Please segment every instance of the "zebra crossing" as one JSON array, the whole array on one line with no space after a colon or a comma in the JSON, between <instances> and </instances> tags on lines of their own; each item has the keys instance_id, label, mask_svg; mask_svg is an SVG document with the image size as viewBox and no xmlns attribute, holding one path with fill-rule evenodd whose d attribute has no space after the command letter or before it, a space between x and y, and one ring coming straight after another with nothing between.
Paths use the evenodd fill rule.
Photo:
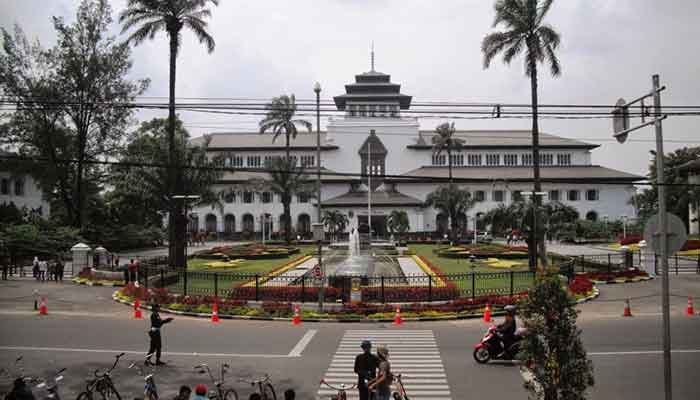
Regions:
<instances>
[{"instance_id":1,"label":"zebra crossing","mask_svg":"<svg viewBox=\"0 0 700 400\"><path fill-rule=\"evenodd\" d=\"M345 333L325 375L324 380L334 386L342 384L351 385L357 383L357 377L354 371L354 357L361 352L360 345L363 340L371 340L374 349L381 344L386 345L389 350L389 358L393 375L401 374L405 389L410 399L423 400L450 400L451 396L446 373L441 359L439 350L432 330L349 330ZM322 385L317 392L317 399L328 399L337 392ZM347 393L350 399L359 398L358 390L352 390Z\"/></svg>"}]
</instances>

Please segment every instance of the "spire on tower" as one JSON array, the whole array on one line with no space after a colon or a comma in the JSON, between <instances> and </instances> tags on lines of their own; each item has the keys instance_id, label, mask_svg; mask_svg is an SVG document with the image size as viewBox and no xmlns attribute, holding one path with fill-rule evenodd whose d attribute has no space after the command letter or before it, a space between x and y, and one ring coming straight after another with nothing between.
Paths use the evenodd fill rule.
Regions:
<instances>
[{"instance_id":1,"label":"spire on tower","mask_svg":"<svg viewBox=\"0 0 700 400\"><path fill-rule=\"evenodd\" d=\"M374 62L374 43L372 40L371 45L371 72L373 72L375 71Z\"/></svg>"}]
</instances>

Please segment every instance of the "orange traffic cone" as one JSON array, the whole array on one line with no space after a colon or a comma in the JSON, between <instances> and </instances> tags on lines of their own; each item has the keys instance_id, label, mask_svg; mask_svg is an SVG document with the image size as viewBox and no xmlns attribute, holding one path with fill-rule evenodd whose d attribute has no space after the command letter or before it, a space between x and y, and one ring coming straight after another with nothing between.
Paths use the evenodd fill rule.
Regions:
<instances>
[{"instance_id":1,"label":"orange traffic cone","mask_svg":"<svg viewBox=\"0 0 700 400\"><path fill-rule=\"evenodd\" d=\"M402 324L402 320L400 312L400 306L397 306L394 321L394 325L400 325Z\"/></svg>"},{"instance_id":2,"label":"orange traffic cone","mask_svg":"<svg viewBox=\"0 0 700 400\"><path fill-rule=\"evenodd\" d=\"M212 313L211 322L214 323L219 323L218 308L218 303L219 302L215 301L212 307Z\"/></svg>"},{"instance_id":3,"label":"orange traffic cone","mask_svg":"<svg viewBox=\"0 0 700 400\"><path fill-rule=\"evenodd\" d=\"M491 321L491 313L490 306L491 305L487 304L485 309L483 317L483 321L486 323L490 323Z\"/></svg>"},{"instance_id":4,"label":"orange traffic cone","mask_svg":"<svg viewBox=\"0 0 700 400\"><path fill-rule=\"evenodd\" d=\"M692 296L688 296L687 307L686 315L687 314L689 316L693 316L694 313L692 300Z\"/></svg>"},{"instance_id":5,"label":"orange traffic cone","mask_svg":"<svg viewBox=\"0 0 700 400\"><path fill-rule=\"evenodd\" d=\"M293 325L301 325L301 323L300 310L298 305L295 305L294 308L294 313L292 323L293 321Z\"/></svg>"},{"instance_id":6,"label":"orange traffic cone","mask_svg":"<svg viewBox=\"0 0 700 400\"><path fill-rule=\"evenodd\" d=\"M142 312L140 308L140 299L138 298L136 298L134 305L134 318L137 319L141 319L142 317Z\"/></svg>"},{"instance_id":7,"label":"orange traffic cone","mask_svg":"<svg viewBox=\"0 0 700 400\"><path fill-rule=\"evenodd\" d=\"M630 305L630 301L628 298L625 302L625 305L623 315L625 317L632 317L632 314Z\"/></svg>"},{"instance_id":8,"label":"orange traffic cone","mask_svg":"<svg viewBox=\"0 0 700 400\"><path fill-rule=\"evenodd\" d=\"M48 310L45 297L42 297L42 298L39 309L39 314L42 315L46 315L48 314Z\"/></svg>"}]
</instances>

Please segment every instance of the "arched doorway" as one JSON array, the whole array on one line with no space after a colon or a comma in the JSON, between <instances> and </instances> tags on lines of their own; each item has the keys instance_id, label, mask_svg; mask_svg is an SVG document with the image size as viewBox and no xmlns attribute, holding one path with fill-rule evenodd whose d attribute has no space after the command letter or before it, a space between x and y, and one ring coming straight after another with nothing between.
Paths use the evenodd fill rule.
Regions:
<instances>
[{"instance_id":1,"label":"arched doorway","mask_svg":"<svg viewBox=\"0 0 700 400\"><path fill-rule=\"evenodd\" d=\"M304 213L305 214L300 214L298 217L297 228L297 232L303 237L307 237L308 235L311 231L311 222L310 217L309 215Z\"/></svg>"},{"instance_id":2,"label":"arched doorway","mask_svg":"<svg viewBox=\"0 0 700 400\"><path fill-rule=\"evenodd\" d=\"M598 213L595 211L590 211L585 215L586 220L593 221L598 221Z\"/></svg>"},{"instance_id":3,"label":"arched doorway","mask_svg":"<svg viewBox=\"0 0 700 400\"><path fill-rule=\"evenodd\" d=\"M254 228L255 224L254 217L250 214L244 214L242 218L242 230L245 235L250 235L254 232Z\"/></svg>"},{"instance_id":4,"label":"arched doorway","mask_svg":"<svg viewBox=\"0 0 700 400\"><path fill-rule=\"evenodd\" d=\"M443 235L448 232L449 227L448 224L448 219L447 215L443 213L439 213L436 217L436 232L440 234L441 235Z\"/></svg>"},{"instance_id":5,"label":"arched doorway","mask_svg":"<svg viewBox=\"0 0 700 400\"><path fill-rule=\"evenodd\" d=\"M213 214L207 214L205 220L205 229L207 233L216 233L217 231L217 217Z\"/></svg>"},{"instance_id":6,"label":"arched doorway","mask_svg":"<svg viewBox=\"0 0 700 400\"><path fill-rule=\"evenodd\" d=\"M224 232L226 235L230 235L234 233L235 231L235 216L231 214L227 214L224 218Z\"/></svg>"},{"instance_id":7,"label":"arched doorway","mask_svg":"<svg viewBox=\"0 0 700 400\"><path fill-rule=\"evenodd\" d=\"M466 233L469 229L467 216L463 213L459 213L455 218L455 224L457 227L457 233L462 234Z\"/></svg>"},{"instance_id":8,"label":"arched doorway","mask_svg":"<svg viewBox=\"0 0 700 400\"><path fill-rule=\"evenodd\" d=\"M199 230L199 220L198 215L194 214L190 214L188 224L188 232L198 232Z\"/></svg>"}]
</instances>

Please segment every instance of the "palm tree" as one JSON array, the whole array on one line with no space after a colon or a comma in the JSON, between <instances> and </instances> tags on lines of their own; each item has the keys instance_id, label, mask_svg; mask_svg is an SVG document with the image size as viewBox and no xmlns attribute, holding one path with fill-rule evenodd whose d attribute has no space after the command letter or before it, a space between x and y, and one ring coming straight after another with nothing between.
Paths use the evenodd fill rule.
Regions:
<instances>
[{"instance_id":1,"label":"palm tree","mask_svg":"<svg viewBox=\"0 0 700 400\"><path fill-rule=\"evenodd\" d=\"M508 64L525 49L525 74L530 78L531 88L532 114L532 143L534 186L534 192L541 192L539 156L538 103L538 85L537 64L546 62L553 76L558 77L561 72L560 64L555 52L560 43L560 37L553 27L544 23L544 19L554 0L496 0L494 7L496 15L494 20L493 27L503 24L508 30L489 34L483 39L482 46L484 68L488 68L493 60L499 53L503 53L503 62ZM544 241L539 241L538 251L542 265L546 266L546 251ZM534 196L537 208L541 203L539 196Z\"/></svg>"},{"instance_id":2,"label":"palm tree","mask_svg":"<svg viewBox=\"0 0 700 400\"><path fill-rule=\"evenodd\" d=\"M285 147L287 160L290 158L290 138L295 139L298 133L296 124L299 124L307 128L311 134L312 128L312 124L306 120L294 118L297 108L294 93L290 96L284 95L272 99L271 103L266 106L268 111L264 119L260 121L259 126L261 135L270 129L274 135L272 141L274 142L280 134L284 134L286 139Z\"/></svg>"},{"instance_id":3,"label":"palm tree","mask_svg":"<svg viewBox=\"0 0 700 400\"><path fill-rule=\"evenodd\" d=\"M342 233L346 228L349 223L349 217L338 210L326 210L322 218L322 223L329 228L335 240L337 240L338 233Z\"/></svg>"},{"instance_id":4,"label":"palm tree","mask_svg":"<svg viewBox=\"0 0 700 400\"><path fill-rule=\"evenodd\" d=\"M295 160L279 157L273 157L266 165L270 175L270 180L264 182L264 185L273 192L280 195L284 211L284 222L285 240L287 244L291 244L291 214L290 205L293 195L298 194L309 195L313 193L313 186L304 173L304 168L296 166Z\"/></svg>"},{"instance_id":5,"label":"palm tree","mask_svg":"<svg viewBox=\"0 0 700 400\"><path fill-rule=\"evenodd\" d=\"M453 180L453 172L452 174L453 163L452 152L455 150L459 150L464 144L466 142L462 139L454 137L455 131L454 123L444 123L437 126L435 130L436 134L432 137L433 151L433 156L439 156L443 151L447 152L448 159L449 181L451 184Z\"/></svg>"},{"instance_id":6,"label":"palm tree","mask_svg":"<svg viewBox=\"0 0 700 400\"><path fill-rule=\"evenodd\" d=\"M426 201L426 205L436 209L448 216L450 223L450 233L452 242L458 239L458 227L457 216L461 214L466 215L468 211L474 206L475 201L467 190L460 188L456 185L451 183L439 187L432 192L428 194Z\"/></svg>"},{"instance_id":7,"label":"palm tree","mask_svg":"<svg viewBox=\"0 0 700 400\"><path fill-rule=\"evenodd\" d=\"M392 233L396 232L400 235L406 232L410 229L409 220L408 214L402 210L393 210L388 217L387 226Z\"/></svg>"},{"instance_id":8,"label":"palm tree","mask_svg":"<svg viewBox=\"0 0 700 400\"><path fill-rule=\"evenodd\" d=\"M209 2L218 7L219 0L128 0L126 9L121 13L119 19L122 24L122 34L133 28L137 28L128 36L127 43L138 45L149 39L153 39L158 31L165 31L169 39L169 99L168 136L169 194L178 193L182 190L182 176L176 168L175 135L175 100L176 60L181 44L181 32L184 26L192 31L200 42L205 45L209 53L213 52L216 42L207 30L207 23L204 19L211 16L211 11L206 7ZM174 258L176 267L185 266L184 247L186 225L177 217L183 213L180 204L172 202L169 212L169 246L170 260Z\"/></svg>"}]
</instances>

